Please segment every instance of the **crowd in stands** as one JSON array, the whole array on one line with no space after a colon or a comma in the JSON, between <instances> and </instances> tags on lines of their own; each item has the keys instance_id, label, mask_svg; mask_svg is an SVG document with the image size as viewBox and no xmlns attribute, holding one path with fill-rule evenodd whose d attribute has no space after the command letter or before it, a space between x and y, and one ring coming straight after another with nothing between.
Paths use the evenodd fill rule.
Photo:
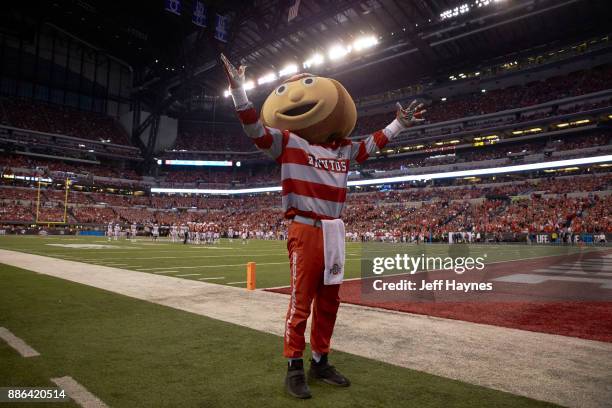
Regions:
<instances>
[{"instance_id":1,"label":"crowd in stands","mask_svg":"<svg viewBox=\"0 0 612 408\"><path fill-rule=\"evenodd\" d=\"M165 186L174 186L186 183L194 183L212 185L245 184L254 185L258 184L275 182L280 179L280 166L258 166L249 168L243 167L229 170L213 168L194 168L182 170L169 169L160 185Z\"/></svg>"},{"instance_id":2,"label":"crowd in stands","mask_svg":"<svg viewBox=\"0 0 612 408\"><path fill-rule=\"evenodd\" d=\"M556 158L549 153L597 147L599 151L588 154L603 154L611 148L612 132L608 130L597 130L577 134L563 135L557 139L543 138L522 142L501 143L479 147L457 148L450 146L439 148L434 144L425 146L411 155L401 157L393 156L370 160L353 169L362 172L350 177L380 177L386 174L376 172L398 171L409 173L425 167L471 163L467 168L464 164L462 169L482 166L477 163L495 159L507 159L496 165L508 165L516 163L520 156L546 153L546 157L537 160L551 160ZM115 185L121 188L133 187L142 190L146 189L143 179L135 170L124 166L119 162L104 162L100 164L94 164L46 159L32 156L2 154L0 158L0 175L12 175L48 177L58 181L69 177L76 183L86 186L94 186L98 184ZM167 166L162 167L156 180L160 187L196 186L213 188L226 188L234 186L276 185L280 178L280 167L270 163L262 164L228 168ZM126 197L121 200L131 200L129 205L138 205L134 197ZM102 182L97 177L112 178L112 183L106 180ZM570 158L571 154L565 153L564 158Z\"/></svg>"},{"instance_id":3,"label":"crowd in stands","mask_svg":"<svg viewBox=\"0 0 612 408\"><path fill-rule=\"evenodd\" d=\"M97 141L108 141L111 143L129 145L128 135L114 119L106 115L89 111L83 111L67 107L62 107L35 101L30 99L23 99L1 98L0 103L0 123L4 125L43 132L59 134Z\"/></svg>"},{"instance_id":4,"label":"crowd in stands","mask_svg":"<svg viewBox=\"0 0 612 408\"><path fill-rule=\"evenodd\" d=\"M180 126L177 133L177 138L174 149L179 150L212 151L254 151L255 147L251 140L245 136L237 119L234 123L222 123L216 124L214 128L208 124L199 124L196 122L179 122Z\"/></svg>"},{"instance_id":5,"label":"crowd in stands","mask_svg":"<svg viewBox=\"0 0 612 408\"><path fill-rule=\"evenodd\" d=\"M502 111L510 109L527 107L562 98L581 95L610 88L612 84L612 66L605 66L591 70L576 72L563 76L559 76L521 86L515 86L507 88L474 93L450 98L445 101L434 101L427 108L426 119L430 124ZM393 117L393 113L388 112L366 116L360 116L354 134L358 135L367 134L382 128L388 124ZM572 107L567 107L560 111L550 110L538 115L530 115L520 121L536 119L554 114L569 113L579 110L587 110L597 106L609 106L609 100L596 104L578 104ZM516 122L516 117L511 119Z\"/></svg>"},{"instance_id":6,"label":"crowd in stands","mask_svg":"<svg viewBox=\"0 0 612 408\"><path fill-rule=\"evenodd\" d=\"M102 164L82 163L71 161L63 161L23 155L0 155L0 168L5 174L8 170L13 174L25 174L21 169L36 170L37 174L42 176L49 175L55 175L62 177L68 174L113 178L129 180L140 180L142 177L137 174L135 170L127 168L122 169L115 163L109 162Z\"/></svg>"},{"instance_id":7,"label":"crowd in stands","mask_svg":"<svg viewBox=\"0 0 612 408\"><path fill-rule=\"evenodd\" d=\"M405 187L399 190L371 192L353 192L349 194L343 217L351 235L374 240L371 236L435 237L439 240L451 232L469 231L487 234L502 234L549 233L562 231L612 233L612 199L604 193L612 190L612 173L597 174L461 186L431 187ZM170 195L130 196L116 194L71 192L66 217L69 223L102 224L110 222L148 224L175 225L193 222L215 223L225 231L229 228L282 232L287 224L283 219L279 195L270 193L250 196L222 197ZM34 222L36 213L36 189L4 186L0 190L0 222ZM61 222L64 218L63 192L43 190L39 213L39 222Z\"/></svg>"},{"instance_id":8,"label":"crowd in stands","mask_svg":"<svg viewBox=\"0 0 612 408\"><path fill-rule=\"evenodd\" d=\"M472 148L456 149L452 147L441 151L431 151L427 154L428 148L422 148L422 153L402 158L391 157L368 161L360 166L362 169L379 170L390 170L407 169L445 164L464 163L513 157L521 153L525 155L556 151L565 151L595 147L608 148L612 139L612 132L605 130L598 133L586 133L553 140L541 139L521 143L501 144Z\"/></svg>"}]
</instances>

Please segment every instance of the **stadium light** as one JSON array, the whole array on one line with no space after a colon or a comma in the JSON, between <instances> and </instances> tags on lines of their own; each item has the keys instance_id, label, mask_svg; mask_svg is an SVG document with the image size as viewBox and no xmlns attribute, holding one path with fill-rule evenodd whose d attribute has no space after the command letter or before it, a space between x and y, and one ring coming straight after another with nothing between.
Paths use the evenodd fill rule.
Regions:
<instances>
[{"instance_id":1,"label":"stadium light","mask_svg":"<svg viewBox=\"0 0 612 408\"><path fill-rule=\"evenodd\" d=\"M361 51L361 50L375 46L378 42L377 38L374 36L365 36L367 37L362 37L357 39L353 44L353 49L357 51Z\"/></svg>"},{"instance_id":2,"label":"stadium light","mask_svg":"<svg viewBox=\"0 0 612 408\"><path fill-rule=\"evenodd\" d=\"M454 8L443 11L440 15L440 20L444 20L457 17L458 16L466 13L470 11L470 7L468 3L465 3L461 5Z\"/></svg>"},{"instance_id":3,"label":"stadium light","mask_svg":"<svg viewBox=\"0 0 612 408\"><path fill-rule=\"evenodd\" d=\"M298 68L296 64L289 64L279 71L279 77L290 75L298 72Z\"/></svg>"},{"instance_id":4,"label":"stadium light","mask_svg":"<svg viewBox=\"0 0 612 408\"><path fill-rule=\"evenodd\" d=\"M261 77L257 80L258 85L260 85L271 82L275 81L277 78L276 74L274 73L269 73Z\"/></svg>"},{"instance_id":5,"label":"stadium light","mask_svg":"<svg viewBox=\"0 0 612 408\"><path fill-rule=\"evenodd\" d=\"M337 45L331 46L328 52L328 57L329 55L330 60L336 60L342 58L347 55L351 51L351 47L345 47L342 45Z\"/></svg>"},{"instance_id":6,"label":"stadium light","mask_svg":"<svg viewBox=\"0 0 612 408\"><path fill-rule=\"evenodd\" d=\"M494 3L498 3L503 1L505 0L475 0L475 2L474 4L478 7L482 7L487 6Z\"/></svg>"},{"instance_id":7,"label":"stadium light","mask_svg":"<svg viewBox=\"0 0 612 408\"><path fill-rule=\"evenodd\" d=\"M316 53L303 63L303 68L307 69L311 67L320 65L324 62L324 58L323 55Z\"/></svg>"},{"instance_id":8,"label":"stadium light","mask_svg":"<svg viewBox=\"0 0 612 408\"><path fill-rule=\"evenodd\" d=\"M551 169L555 168L604 163L612 162L612 155L605 155L600 156L536 163L490 168L423 174L392 177L375 179L357 180L348 181L348 186L358 186L388 184L415 181L449 178L456 178L511 173L525 171ZM196 189L174 188L151 188L151 193L175 193L229 195L234 195L282 191L280 186L237 189Z\"/></svg>"},{"instance_id":9,"label":"stadium light","mask_svg":"<svg viewBox=\"0 0 612 408\"><path fill-rule=\"evenodd\" d=\"M229 89L225 90L223 94L226 98L230 96L230 94L231 94Z\"/></svg>"},{"instance_id":10,"label":"stadium light","mask_svg":"<svg viewBox=\"0 0 612 408\"><path fill-rule=\"evenodd\" d=\"M246 81L244 84L244 89L246 90L250 90L255 88L255 83L252 81Z\"/></svg>"}]
</instances>

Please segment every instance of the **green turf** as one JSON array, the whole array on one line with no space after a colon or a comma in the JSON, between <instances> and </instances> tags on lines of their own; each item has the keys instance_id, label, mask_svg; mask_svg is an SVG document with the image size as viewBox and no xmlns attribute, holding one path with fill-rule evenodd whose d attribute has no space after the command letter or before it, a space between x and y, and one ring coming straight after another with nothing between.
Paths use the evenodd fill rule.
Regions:
<instances>
[{"instance_id":1,"label":"green turf","mask_svg":"<svg viewBox=\"0 0 612 408\"><path fill-rule=\"evenodd\" d=\"M125 239L109 242L103 237L78 237L0 236L0 248L22 251L36 254L55 257L152 273L156 272L187 279L222 278L206 280L211 283L228 284L239 287L245 287L246 273L246 262L253 261L257 263L257 288L285 286L289 284L289 267L286 246L286 241L268 241L252 240L244 246L239 239L230 243L227 239L216 245L194 245L172 244L164 239L156 243L146 239L139 239L135 243ZM577 247L510 245L490 245L450 246L442 244L432 245L403 245L406 251L416 256L426 250L428 256L446 256L458 251L465 257L467 251L474 257L487 253L486 262L492 262L567 254L583 250ZM362 254L362 243L347 243L347 261L345 273L346 279L360 277L360 261ZM74 248L57 246L57 245L88 244L111 246L105 249Z\"/></svg>"},{"instance_id":2,"label":"green turf","mask_svg":"<svg viewBox=\"0 0 612 408\"><path fill-rule=\"evenodd\" d=\"M282 340L276 336L138 300L90 287L0 264L0 325L8 328L42 354L38 358L24 359L5 346L0 345L0 386L21 385L49 385L47 377L70 375L110 406L117 407L271 407L279 406L356 407L412 406L417 407L507 407L550 406L541 402L378 362L340 352L333 353L333 361L354 381L350 389L337 389L329 386L316 384L312 387L315 398L307 402L294 400L284 394L282 385L285 363L281 356Z\"/></svg>"}]
</instances>

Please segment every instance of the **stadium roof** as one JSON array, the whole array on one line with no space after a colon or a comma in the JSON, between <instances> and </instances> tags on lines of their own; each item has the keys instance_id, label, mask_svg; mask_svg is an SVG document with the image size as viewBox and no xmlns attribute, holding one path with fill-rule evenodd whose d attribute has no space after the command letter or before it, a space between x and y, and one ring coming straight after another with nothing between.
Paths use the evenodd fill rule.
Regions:
<instances>
[{"instance_id":1,"label":"stadium roof","mask_svg":"<svg viewBox=\"0 0 612 408\"><path fill-rule=\"evenodd\" d=\"M557 41L561 42L603 33L609 29L609 2L605 0L408 0L300 0L296 18L288 21L289 10L295 0L225 1L202 0L208 11L207 28L203 29L192 23L194 0L182 0L182 12L179 16L164 9L165 1L53 0L33 8L31 2L11 2L12 11L3 17L3 29L26 30L28 26L16 22L52 23L128 62L145 74L140 77L140 83L145 83L153 78L186 78L185 71L196 72L201 93L219 96L225 83L222 72L217 64L218 52L225 51L233 61L245 61L254 80L269 73L278 73L287 64L296 64L300 70L303 62L316 52L325 56L334 44L348 46L361 36L375 36L378 45L333 61L328 61L314 71L340 78L356 96L387 89L390 83L397 87L408 84L425 75L433 76L464 67L474 67L488 59ZM227 43L214 39L215 14L229 17Z\"/></svg>"}]
</instances>

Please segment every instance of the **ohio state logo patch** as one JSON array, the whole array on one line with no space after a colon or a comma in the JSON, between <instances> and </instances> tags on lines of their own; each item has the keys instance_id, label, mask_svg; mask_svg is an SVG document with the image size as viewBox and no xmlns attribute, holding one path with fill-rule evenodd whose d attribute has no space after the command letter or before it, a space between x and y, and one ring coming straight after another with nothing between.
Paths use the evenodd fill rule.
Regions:
<instances>
[{"instance_id":1,"label":"ohio state logo patch","mask_svg":"<svg viewBox=\"0 0 612 408\"><path fill-rule=\"evenodd\" d=\"M330 273L333 275L337 275L341 273L341 269L342 269L340 265L336 264L334 264L330 269Z\"/></svg>"}]
</instances>

